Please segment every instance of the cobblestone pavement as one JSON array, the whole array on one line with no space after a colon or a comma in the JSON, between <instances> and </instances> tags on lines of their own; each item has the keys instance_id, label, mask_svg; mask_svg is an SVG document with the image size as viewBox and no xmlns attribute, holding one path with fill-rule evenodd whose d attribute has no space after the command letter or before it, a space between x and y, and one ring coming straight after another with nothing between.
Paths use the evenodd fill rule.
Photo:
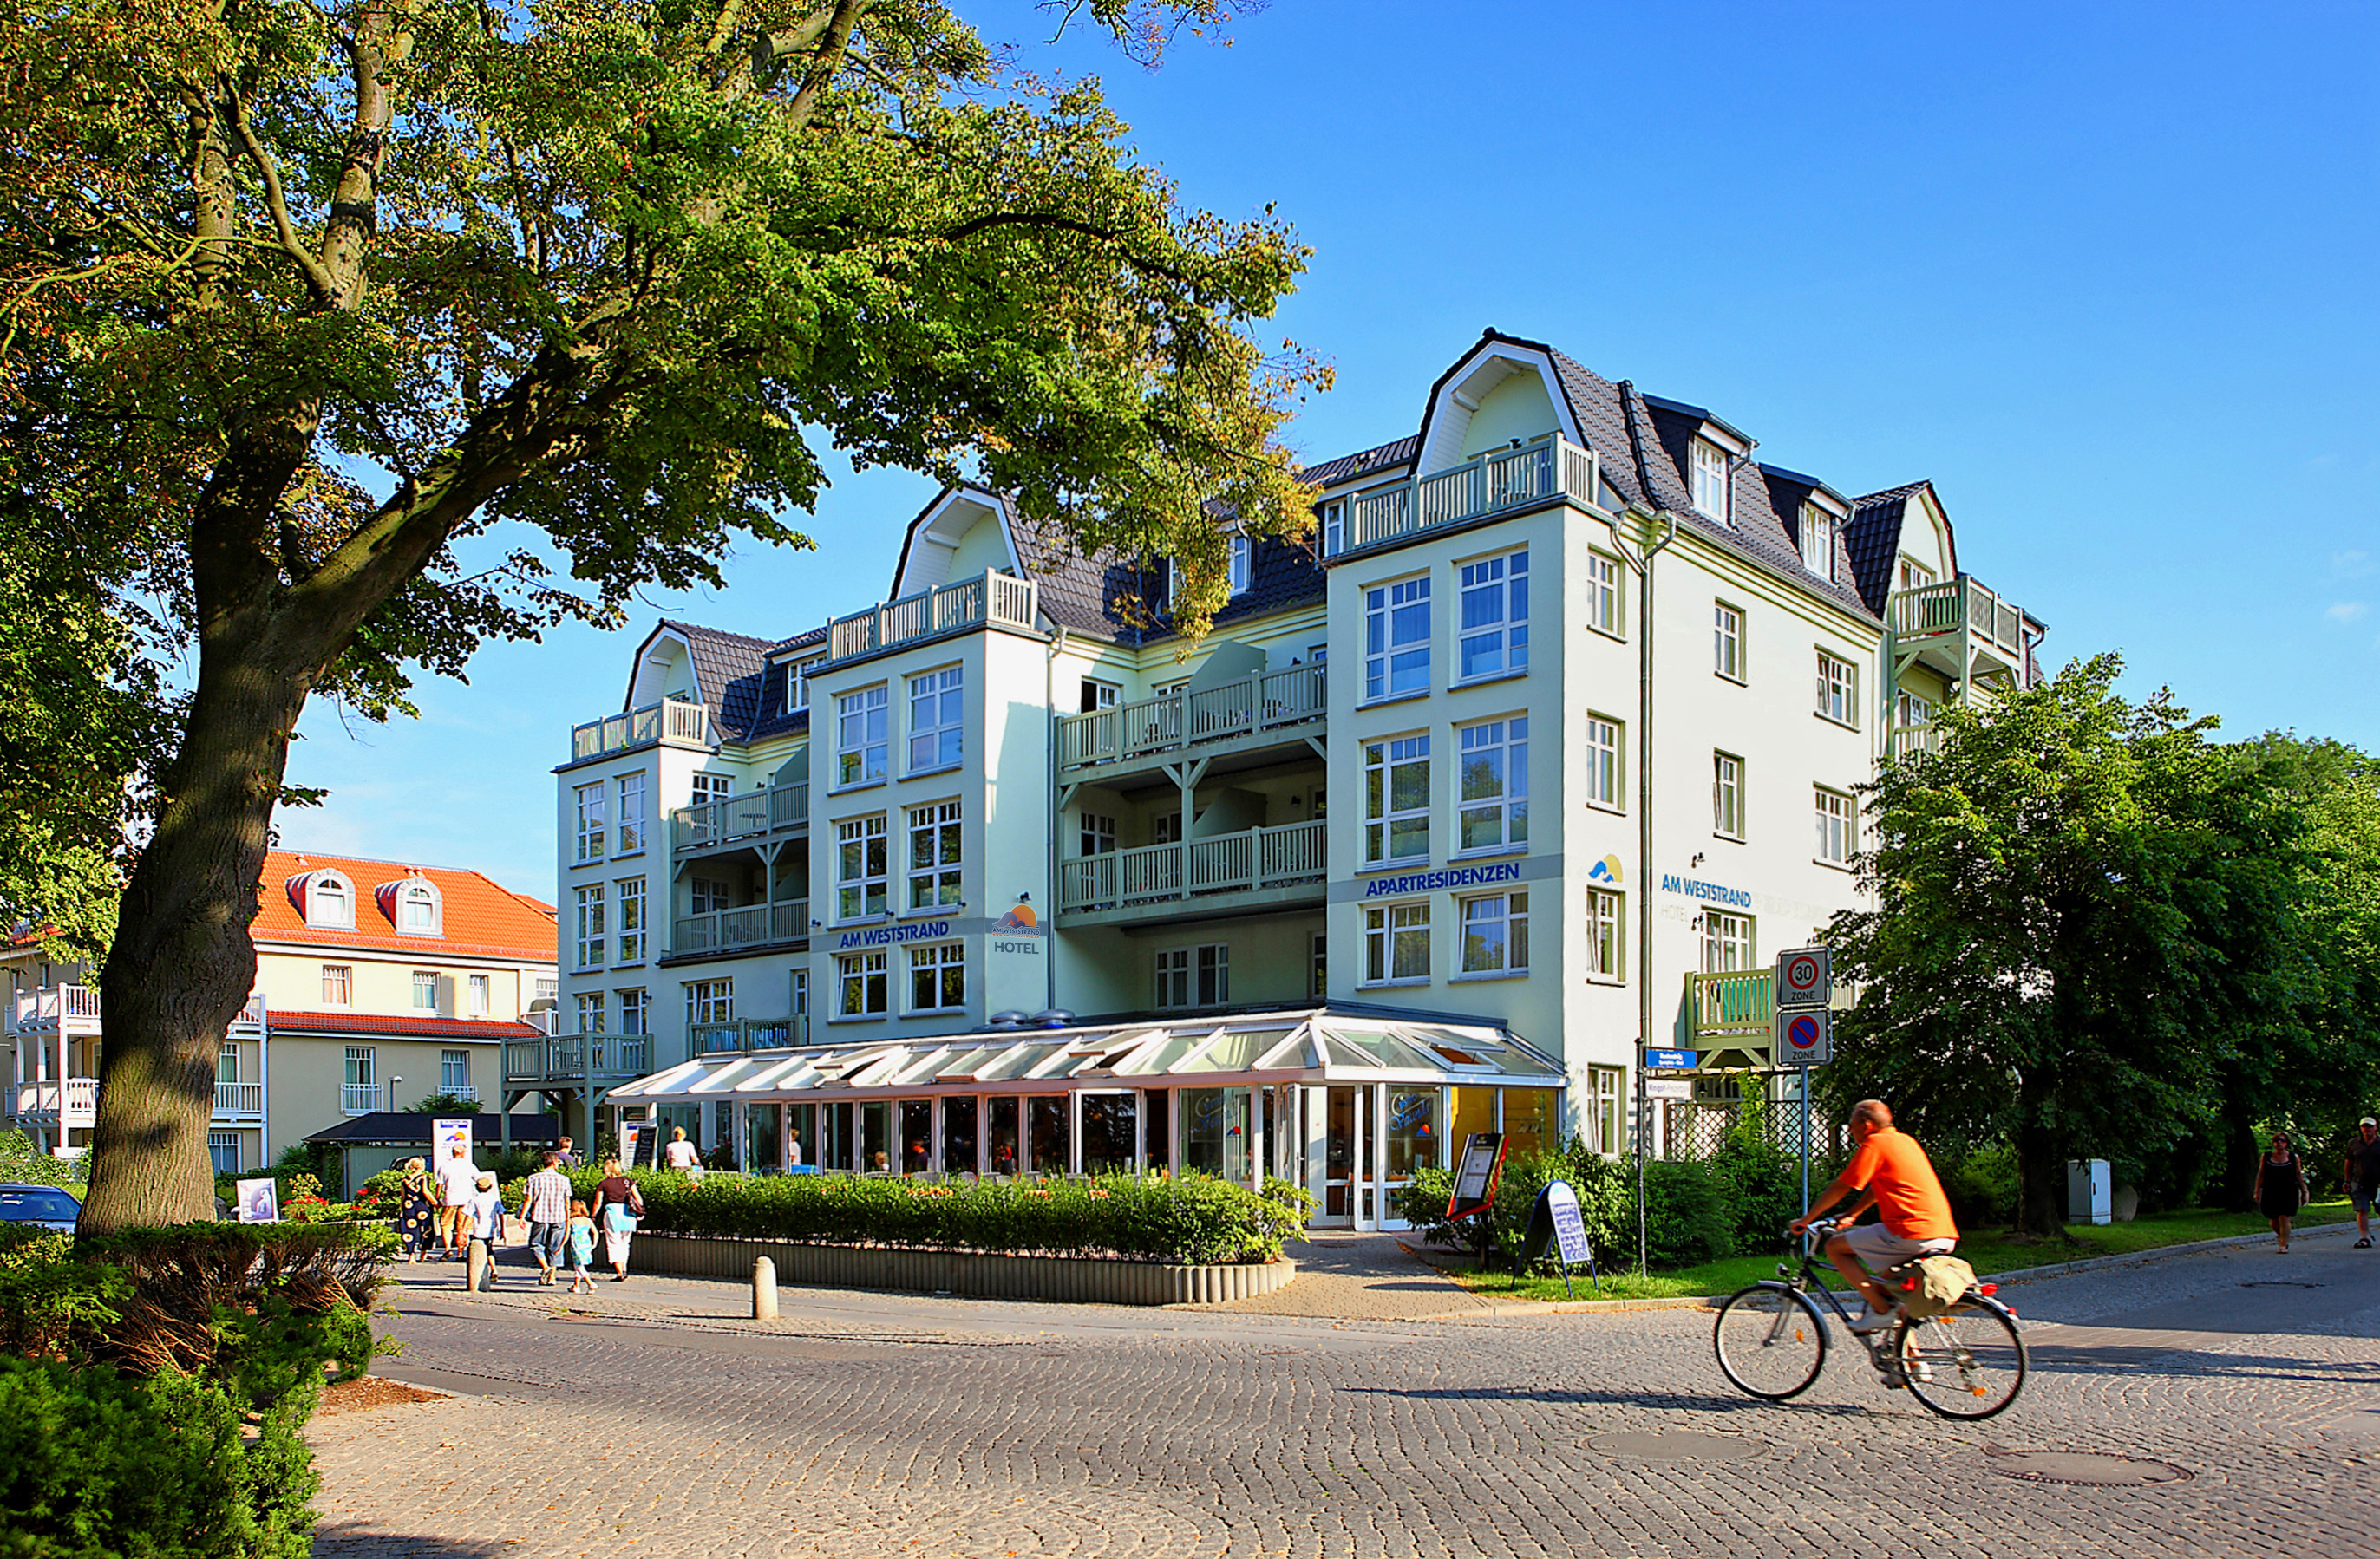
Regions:
<instances>
[{"instance_id":1,"label":"cobblestone pavement","mask_svg":"<svg viewBox=\"0 0 2380 1559\"><path fill-rule=\"evenodd\" d=\"M413 1273L388 1325L407 1346L382 1372L466 1396L318 1420L322 1555L1831 1555L1910 1547L2032 1556L2372 1552L2380 1480L2380 1255L2315 1234L2286 1257L2238 1250L2010 1287L2034 1351L2034 1379L2015 1409L1980 1426L1945 1423L1876 1384L1863 1358L1839 1341L1821 1383L1800 1403L1773 1407L1734 1396L1711 1362L1708 1314L1671 1311L1419 1323L1023 1304L787 1288L774 1326L732 1319L733 1286L652 1279L613 1287L596 1304L534 1288L474 1300L448 1275ZM2021 1482L1995 1472L1994 1450L2097 1451L2172 1462L2190 1480L2146 1488ZM1598 1435L1679 1431L1730 1437L1727 1457L1658 1460L1595 1449Z\"/></svg>"}]
</instances>

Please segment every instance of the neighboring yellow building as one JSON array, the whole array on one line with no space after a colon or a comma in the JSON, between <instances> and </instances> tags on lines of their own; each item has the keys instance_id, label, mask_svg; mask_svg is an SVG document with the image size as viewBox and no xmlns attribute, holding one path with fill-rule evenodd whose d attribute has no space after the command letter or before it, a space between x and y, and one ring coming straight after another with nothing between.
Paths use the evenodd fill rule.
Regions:
<instances>
[{"instance_id":1,"label":"neighboring yellow building","mask_svg":"<svg viewBox=\"0 0 2380 1559\"><path fill-rule=\"evenodd\" d=\"M447 1094L474 1101L495 1090L503 1042L543 1038L556 993L554 909L540 900L508 890L477 872L275 851L267 855L251 933L259 955L256 992L223 1040L209 1149L219 1171L270 1166L285 1148L340 1120ZM97 992L79 967L53 965L28 941L0 955L15 987L6 1018L14 1057L9 1122L55 1152L85 1147L94 1115L103 1026Z\"/></svg>"}]
</instances>

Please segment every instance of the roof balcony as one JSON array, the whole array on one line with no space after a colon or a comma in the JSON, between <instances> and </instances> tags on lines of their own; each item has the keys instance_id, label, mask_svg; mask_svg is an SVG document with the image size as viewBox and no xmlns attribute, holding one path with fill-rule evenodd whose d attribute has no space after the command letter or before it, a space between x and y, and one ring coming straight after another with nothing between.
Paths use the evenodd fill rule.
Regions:
<instances>
[{"instance_id":1,"label":"roof balcony","mask_svg":"<svg viewBox=\"0 0 2380 1559\"><path fill-rule=\"evenodd\" d=\"M1346 547L1349 551L1402 541L1426 532L1562 499L1591 507L1597 502L1597 454L1551 433L1516 447L1494 451L1453 467L1360 492L1348 501Z\"/></svg>"},{"instance_id":2,"label":"roof balcony","mask_svg":"<svg viewBox=\"0 0 2380 1559\"><path fill-rule=\"evenodd\" d=\"M1327 862L1327 823L1308 821L1077 857L1062 862L1057 911L1075 925L1192 919L1322 902Z\"/></svg>"},{"instance_id":3,"label":"roof balcony","mask_svg":"<svg viewBox=\"0 0 2380 1559\"><path fill-rule=\"evenodd\" d=\"M1060 717L1058 726L1059 765L1073 781L1090 778L1075 771L1143 765L1194 749L1212 750L1219 755L1321 738L1327 712L1327 666L1318 663L1295 665L1196 690L1180 690L1111 707Z\"/></svg>"},{"instance_id":4,"label":"roof balcony","mask_svg":"<svg viewBox=\"0 0 2380 1559\"><path fill-rule=\"evenodd\" d=\"M1038 585L996 570L987 570L982 575L917 592L858 613L829 620L828 656L831 664L873 655L913 644L988 625L1035 632L1038 613Z\"/></svg>"},{"instance_id":5,"label":"roof balcony","mask_svg":"<svg viewBox=\"0 0 2380 1559\"><path fill-rule=\"evenodd\" d=\"M674 810L671 814L674 853L678 860L807 832L809 826L809 785L795 781Z\"/></svg>"},{"instance_id":6,"label":"roof balcony","mask_svg":"<svg viewBox=\"0 0 2380 1559\"><path fill-rule=\"evenodd\" d=\"M648 746L663 744L715 751L721 743L706 705L674 697L573 727L571 757L574 763L612 756Z\"/></svg>"},{"instance_id":7,"label":"roof balcony","mask_svg":"<svg viewBox=\"0 0 2380 1559\"><path fill-rule=\"evenodd\" d=\"M1890 653L1896 678L1914 664L1925 664L1965 691L1980 681L1998 680L2018 688L2027 685L2030 674L2030 627L2037 639L2040 625L2020 608L1963 574L1952 581L1894 592L1889 600Z\"/></svg>"}]
</instances>

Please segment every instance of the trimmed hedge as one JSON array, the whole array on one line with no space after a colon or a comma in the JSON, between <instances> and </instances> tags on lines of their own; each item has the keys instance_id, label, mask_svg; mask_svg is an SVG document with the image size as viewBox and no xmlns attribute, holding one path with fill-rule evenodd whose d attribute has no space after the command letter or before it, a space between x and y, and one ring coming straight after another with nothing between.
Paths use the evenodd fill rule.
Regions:
<instances>
[{"instance_id":1,"label":"trimmed hedge","mask_svg":"<svg viewBox=\"0 0 2380 1559\"><path fill-rule=\"evenodd\" d=\"M660 1232L940 1250L1194 1264L1265 1263L1279 1258L1284 1240L1301 1236L1312 1198L1300 1187L1271 1179L1262 1195L1229 1182L1195 1176L1179 1180L1121 1177L1037 1185L1019 1182L923 1183L903 1179L818 1175L758 1178L713 1174L698 1181L667 1171L634 1175L648 1209L641 1227ZM575 1193L592 1203L600 1172L573 1172Z\"/></svg>"},{"instance_id":2,"label":"trimmed hedge","mask_svg":"<svg viewBox=\"0 0 2380 1559\"><path fill-rule=\"evenodd\" d=\"M1765 1228L1755 1250L1773 1246L1795 1210L1779 1215L1777 1166L1757 1154L1734 1164L1725 1153L1709 1163L1654 1160L1645 1166L1645 1227L1648 1265L1657 1271L1692 1267L1735 1252L1740 1235ZM1491 1250L1508 1264L1520 1247L1538 1194L1553 1178L1566 1179L1577 1193L1588 1239L1600 1264L1633 1267L1637 1245L1636 1172L1633 1160L1604 1158L1574 1139L1564 1150L1530 1154L1506 1162L1489 1219ZM1453 1183L1450 1172L1427 1168L1399 1196L1399 1211L1427 1241L1457 1249L1475 1249L1479 1232L1473 1219L1451 1225L1444 1215ZM1794 1199L1798 1202L1798 1163L1794 1163Z\"/></svg>"}]
</instances>

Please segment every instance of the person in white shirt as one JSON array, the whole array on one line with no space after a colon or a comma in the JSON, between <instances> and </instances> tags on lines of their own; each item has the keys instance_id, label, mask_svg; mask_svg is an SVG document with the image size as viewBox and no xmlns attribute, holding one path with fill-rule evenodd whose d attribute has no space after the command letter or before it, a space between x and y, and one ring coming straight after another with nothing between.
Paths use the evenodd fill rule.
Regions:
<instances>
[{"instance_id":1,"label":"person in white shirt","mask_svg":"<svg viewBox=\"0 0 2380 1559\"><path fill-rule=\"evenodd\" d=\"M684 1128L673 1128L672 1140L663 1150L664 1167L686 1172L697 1168L699 1164L698 1153L694 1144L687 1141Z\"/></svg>"},{"instance_id":2,"label":"person in white shirt","mask_svg":"<svg viewBox=\"0 0 2380 1559\"><path fill-rule=\"evenodd\" d=\"M492 1289L495 1282L495 1251L504 1236L505 1212L493 1173L482 1172L476 1176L476 1189L464 1208L463 1222L465 1236L472 1248L468 1254L481 1257L481 1289Z\"/></svg>"},{"instance_id":3,"label":"person in white shirt","mask_svg":"<svg viewBox=\"0 0 2380 1559\"><path fill-rule=\"evenodd\" d=\"M441 1240L450 1257L462 1255L467 1232L460 1227L476 1185L478 1172L466 1148L456 1144L446 1160L440 1163L435 1172L442 1201L438 1227Z\"/></svg>"}]
</instances>

